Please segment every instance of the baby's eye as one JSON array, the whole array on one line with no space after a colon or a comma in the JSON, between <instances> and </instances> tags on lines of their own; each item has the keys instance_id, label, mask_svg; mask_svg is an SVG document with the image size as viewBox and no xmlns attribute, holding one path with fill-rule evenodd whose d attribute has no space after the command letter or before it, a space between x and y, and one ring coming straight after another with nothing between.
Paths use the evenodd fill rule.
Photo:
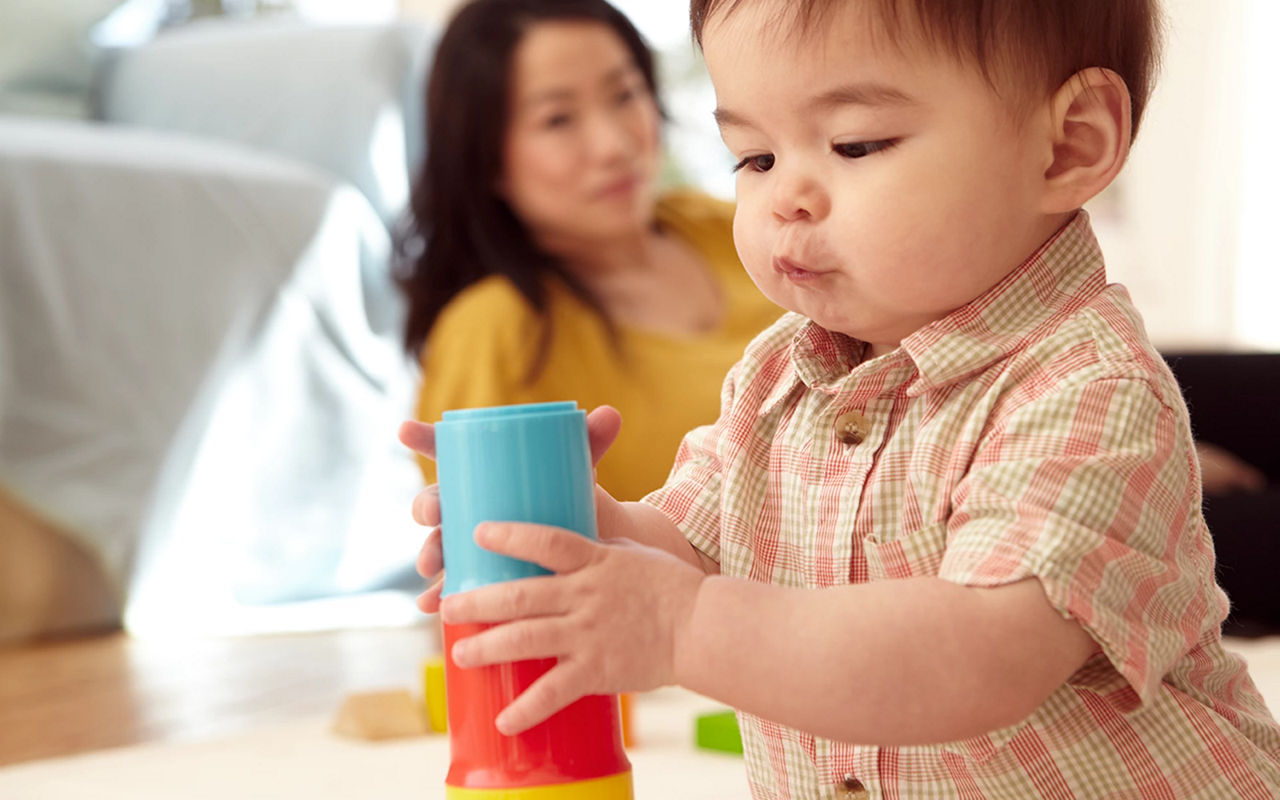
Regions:
<instances>
[{"instance_id":1,"label":"baby's eye","mask_svg":"<svg viewBox=\"0 0 1280 800\"><path fill-rule=\"evenodd\" d=\"M775 157L771 154L763 154L759 155L745 157L736 164L733 169L735 173L745 168L750 171L759 172L766 172L774 166Z\"/></svg>"},{"instance_id":2,"label":"baby's eye","mask_svg":"<svg viewBox=\"0 0 1280 800\"><path fill-rule=\"evenodd\" d=\"M882 140L878 141L842 143L834 145L833 150L841 156L852 159L862 158L875 153L883 151L895 145L898 140Z\"/></svg>"}]
</instances>

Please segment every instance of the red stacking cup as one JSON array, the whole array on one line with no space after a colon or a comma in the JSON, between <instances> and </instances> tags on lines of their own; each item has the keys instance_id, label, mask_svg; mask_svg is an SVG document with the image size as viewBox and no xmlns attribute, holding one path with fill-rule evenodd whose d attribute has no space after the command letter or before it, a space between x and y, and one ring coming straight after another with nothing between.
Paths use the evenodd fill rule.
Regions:
<instances>
[{"instance_id":1,"label":"red stacking cup","mask_svg":"<svg viewBox=\"0 0 1280 800\"><path fill-rule=\"evenodd\" d=\"M490 626L445 624L444 631L449 724L452 758L446 781L448 800L479 798L510 800L629 800L633 797L630 767L623 748L618 700L615 695L594 695L581 698L542 723L513 737L499 734L494 723L497 714L555 664L552 658L466 669L458 668L449 654L454 643Z\"/></svg>"},{"instance_id":2,"label":"red stacking cup","mask_svg":"<svg viewBox=\"0 0 1280 800\"><path fill-rule=\"evenodd\" d=\"M444 596L498 583L548 574L539 566L483 550L474 541L475 526L484 521L517 521L554 525L596 539L593 474L584 413L570 402L449 411L436 426L436 438L445 570ZM452 658L453 644L490 626L445 624L444 632L446 692L452 763L445 781L447 800L632 800L631 768L624 751L617 696L585 696L535 727L512 737L501 734L494 723L498 714L556 664L554 659L533 660L469 669L459 668Z\"/></svg>"}]
</instances>

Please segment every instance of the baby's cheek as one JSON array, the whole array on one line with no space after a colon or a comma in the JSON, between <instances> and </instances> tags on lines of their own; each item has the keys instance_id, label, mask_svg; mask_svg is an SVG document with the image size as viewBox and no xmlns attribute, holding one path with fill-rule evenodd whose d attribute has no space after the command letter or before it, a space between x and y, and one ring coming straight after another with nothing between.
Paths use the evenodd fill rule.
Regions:
<instances>
[{"instance_id":1,"label":"baby's cheek","mask_svg":"<svg viewBox=\"0 0 1280 800\"><path fill-rule=\"evenodd\" d=\"M772 255L772 244L763 225L752 224L745 216L747 212L740 206L735 216L734 231L734 243L740 260L754 279L758 280L771 267Z\"/></svg>"},{"instance_id":2,"label":"baby's cheek","mask_svg":"<svg viewBox=\"0 0 1280 800\"><path fill-rule=\"evenodd\" d=\"M749 276L763 294L776 304L782 305L781 298L777 296L781 288L780 276L772 267L772 257L771 250L750 249L739 246L739 257Z\"/></svg>"}]
</instances>

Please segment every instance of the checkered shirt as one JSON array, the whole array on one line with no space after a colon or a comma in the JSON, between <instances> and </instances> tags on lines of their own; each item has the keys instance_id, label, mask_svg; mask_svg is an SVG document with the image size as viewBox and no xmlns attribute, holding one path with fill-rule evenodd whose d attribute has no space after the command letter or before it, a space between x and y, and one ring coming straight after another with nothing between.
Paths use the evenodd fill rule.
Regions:
<instances>
[{"instance_id":1,"label":"checkered shirt","mask_svg":"<svg viewBox=\"0 0 1280 800\"><path fill-rule=\"evenodd\" d=\"M1224 650L1219 631L1228 602L1213 580L1214 551L1200 511L1199 475L1186 407L1170 373L1148 339L1124 288L1106 284L1103 261L1083 211L1036 254L982 297L911 335L891 354L860 363L862 344L790 313L752 343L725 382L719 421L687 434L666 485L646 499L671 517L697 548L718 562L724 575L792 587L818 587L931 575L969 586L997 586L1036 576L1056 609L1085 626L1102 650L1018 725L965 741L918 747L858 746L824 739L745 713L739 713L753 798L778 798L1241 798L1280 798L1280 731L1238 657ZM861 443L845 442L835 421L854 409L869 423Z\"/></svg>"}]
</instances>

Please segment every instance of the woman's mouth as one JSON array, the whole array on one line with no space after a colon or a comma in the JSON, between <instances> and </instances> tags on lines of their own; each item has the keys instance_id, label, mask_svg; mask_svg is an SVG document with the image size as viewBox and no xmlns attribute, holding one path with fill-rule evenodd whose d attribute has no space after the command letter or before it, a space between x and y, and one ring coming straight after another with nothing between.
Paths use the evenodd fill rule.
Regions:
<instances>
[{"instance_id":1,"label":"woman's mouth","mask_svg":"<svg viewBox=\"0 0 1280 800\"><path fill-rule=\"evenodd\" d=\"M611 182L603 186L597 193L597 197L602 199L626 197L635 193L640 185L640 178L635 175L628 175Z\"/></svg>"}]
</instances>

